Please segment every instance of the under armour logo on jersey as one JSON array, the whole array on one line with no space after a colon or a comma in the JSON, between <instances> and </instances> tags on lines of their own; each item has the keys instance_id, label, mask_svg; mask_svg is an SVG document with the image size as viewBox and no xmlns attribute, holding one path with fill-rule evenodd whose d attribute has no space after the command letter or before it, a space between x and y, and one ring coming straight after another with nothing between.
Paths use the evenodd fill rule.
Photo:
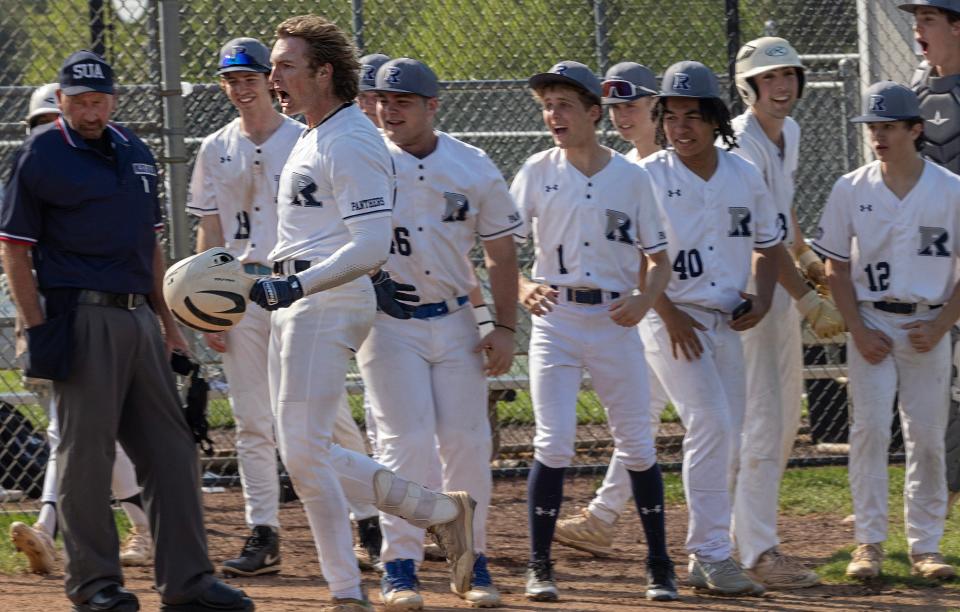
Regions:
<instances>
[{"instance_id":1,"label":"under armour logo on jersey","mask_svg":"<svg viewBox=\"0 0 960 612\"><path fill-rule=\"evenodd\" d=\"M869 112L886 112L885 100L883 95L874 94L870 95L869 102Z\"/></svg>"},{"instance_id":2,"label":"under armour logo on jersey","mask_svg":"<svg viewBox=\"0 0 960 612\"><path fill-rule=\"evenodd\" d=\"M220 156L219 161L220 159L220 163L224 163L231 162L232 160L231 156L227 155L223 156Z\"/></svg>"},{"instance_id":3,"label":"under armour logo on jersey","mask_svg":"<svg viewBox=\"0 0 960 612\"><path fill-rule=\"evenodd\" d=\"M676 91L686 91L690 90L689 77L686 73L675 73L673 80L672 89Z\"/></svg>"},{"instance_id":4,"label":"under armour logo on jersey","mask_svg":"<svg viewBox=\"0 0 960 612\"><path fill-rule=\"evenodd\" d=\"M860 204L859 207L860 212L871 212L873 211L872 204Z\"/></svg>"},{"instance_id":5,"label":"under armour logo on jersey","mask_svg":"<svg viewBox=\"0 0 960 612\"><path fill-rule=\"evenodd\" d=\"M735 206L728 208L731 220L730 232L727 234L731 237L748 237L752 236L750 225L752 217L751 212L748 208Z\"/></svg>"},{"instance_id":6,"label":"under armour logo on jersey","mask_svg":"<svg viewBox=\"0 0 960 612\"><path fill-rule=\"evenodd\" d=\"M465 195L451 192L444 192L445 208L442 218L443 222L465 221L469 206L469 202Z\"/></svg>"},{"instance_id":7,"label":"under armour logo on jersey","mask_svg":"<svg viewBox=\"0 0 960 612\"><path fill-rule=\"evenodd\" d=\"M949 238L949 233L945 228L920 226L919 230L920 236L920 248L918 254L924 256L948 257L952 254L945 245Z\"/></svg>"},{"instance_id":8,"label":"under armour logo on jersey","mask_svg":"<svg viewBox=\"0 0 960 612\"><path fill-rule=\"evenodd\" d=\"M401 68L397 66L393 66L389 68L387 77L385 79L387 83L394 84L398 84L400 81Z\"/></svg>"},{"instance_id":9,"label":"under armour logo on jersey","mask_svg":"<svg viewBox=\"0 0 960 612\"><path fill-rule=\"evenodd\" d=\"M640 510L643 515L654 514L658 514L663 512L661 505L657 505L652 508L641 507Z\"/></svg>"},{"instance_id":10,"label":"under armour logo on jersey","mask_svg":"<svg viewBox=\"0 0 960 612\"><path fill-rule=\"evenodd\" d=\"M681 194L681 189L678 188L677 190L668 190L668 197L679 197L683 194Z\"/></svg>"},{"instance_id":11,"label":"under armour logo on jersey","mask_svg":"<svg viewBox=\"0 0 960 612\"><path fill-rule=\"evenodd\" d=\"M545 509L536 505L535 510L535 514L538 516L548 516L553 517L557 516L557 508L549 509Z\"/></svg>"},{"instance_id":12,"label":"under armour logo on jersey","mask_svg":"<svg viewBox=\"0 0 960 612\"><path fill-rule=\"evenodd\" d=\"M317 201L313 195L317 191L317 186L310 177L293 172L291 172L291 179L293 183L293 187L292 191L295 195L291 202L291 206L314 207L322 207L322 202Z\"/></svg>"},{"instance_id":13,"label":"under armour logo on jersey","mask_svg":"<svg viewBox=\"0 0 960 612\"><path fill-rule=\"evenodd\" d=\"M560 187L556 184L552 185L545 185L545 192L549 193L549 192L553 191L557 191Z\"/></svg>"},{"instance_id":14,"label":"under armour logo on jersey","mask_svg":"<svg viewBox=\"0 0 960 612\"><path fill-rule=\"evenodd\" d=\"M624 213L616 210L606 209L607 218L606 235L607 240L616 241L629 244L634 243L630 235L631 221L629 217Z\"/></svg>"}]
</instances>

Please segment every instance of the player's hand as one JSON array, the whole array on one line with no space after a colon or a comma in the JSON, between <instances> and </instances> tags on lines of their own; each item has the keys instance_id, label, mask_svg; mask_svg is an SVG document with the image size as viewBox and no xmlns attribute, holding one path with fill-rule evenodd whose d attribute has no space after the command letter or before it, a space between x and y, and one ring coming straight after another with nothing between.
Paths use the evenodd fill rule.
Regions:
<instances>
[{"instance_id":1,"label":"player's hand","mask_svg":"<svg viewBox=\"0 0 960 612\"><path fill-rule=\"evenodd\" d=\"M817 261L809 264L803 271L803 275L818 288L818 292L825 291L829 293L827 276L823 262Z\"/></svg>"},{"instance_id":2,"label":"player's hand","mask_svg":"<svg viewBox=\"0 0 960 612\"><path fill-rule=\"evenodd\" d=\"M179 351L186 354L190 354L190 348L176 324L164 327L164 340L168 356L175 351Z\"/></svg>"},{"instance_id":3,"label":"player's hand","mask_svg":"<svg viewBox=\"0 0 960 612\"><path fill-rule=\"evenodd\" d=\"M495 327L493 331L482 338L475 348L473 352L485 352L486 360L485 372L487 376L498 376L508 372L512 364L515 348L514 333L502 327Z\"/></svg>"},{"instance_id":4,"label":"player's hand","mask_svg":"<svg viewBox=\"0 0 960 612\"><path fill-rule=\"evenodd\" d=\"M759 296L746 293L741 291L740 295L743 300L750 303L749 310L740 316L730 321L729 325L732 330L740 332L745 331L757 325L765 315L769 309L769 304L761 300Z\"/></svg>"},{"instance_id":5,"label":"player's hand","mask_svg":"<svg viewBox=\"0 0 960 612\"><path fill-rule=\"evenodd\" d=\"M521 283L521 293L520 297L521 303L527 311L536 316L542 316L551 311L554 304L558 303L558 291L546 285L529 281Z\"/></svg>"},{"instance_id":6,"label":"player's hand","mask_svg":"<svg viewBox=\"0 0 960 612\"><path fill-rule=\"evenodd\" d=\"M875 365L883 361L893 348L893 343L891 339L881 331L865 327L863 327L855 331L851 329L851 335L854 341L856 348L868 363Z\"/></svg>"},{"instance_id":7,"label":"player's hand","mask_svg":"<svg viewBox=\"0 0 960 612\"><path fill-rule=\"evenodd\" d=\"M414 285L398 283L390 277L389 273L381 269L370 278L375 290L378 310L398 319L410 319L416 308L415 303L420 301L419 296L412 292L417 291Z\"/></svg>"},{"instance_id":8,"label":"player's hand","mask_svg":"<svg viewBox=\"0 0 960 612\"><path fill-rule=\"evenodd\" d=\"M652 302L647 294L632 294L614 301L609 307L610 317L616 324L625 327L632 327L637 325L643 318L652 306Z\"/></svg>"},{"instance_id":9,"label":"player's hand","mask_svg":"<svg viewBox=\"0 0 960 612\"><path fill-rule=\"evenodd\" d=\"M288 307L293 303L304 296L302 286L295 274L284 279L278 278L261 278L257 279L250 291L249 299L266 310L271 311Z\"/></svg>"},{"instance_id":10,"label":"player's hand","mask_svg":"<svg viewBox=\"0 0 960 612\"><path fill-rule=\"evenodd\" d=\"M226 352L226 347L225 336L223 332L217 332L213 333L204 333L203 336L206 343L211 350L220 353Z\"/></svg>"},{"instance_id":11,"label":"player's hand","mask_svg":"<svg viewBox=\"0 0 960 612\"><path fill-rule=\"evenodd\" d=\"M806 320L816 335L822 339L830 339L844 332L846 327L841 314L832 301L819 295L817 291L811 290L796 302L797 309Z\"/></svg>"},{"instance_id":12,"label":"player's hand","mask_svg":"<svg viewBox=\"0 0 960 612\"><path fill-rule=\"evenodd\" d=\"M947 329L942 329L937 325L935 321L916 321L900 326L904 329L910 330L908 333L908 339L912 347L919 353L925 353L934 349L947 331Z\"/></svg>"},{"instance_id":13,"label":"player's hand","mask_svg":"<svg viewBox=\"0 0 960 612\"><path fill-rule=\"evenodd\" d=\"M690 361L698 360L703 352L703 347L695 330L706 331L706 327L687 313L674 306L670 314L663 317L671 342L673 357L679 360L678 347L684 358Z\"/></svg>"}]
</instances>

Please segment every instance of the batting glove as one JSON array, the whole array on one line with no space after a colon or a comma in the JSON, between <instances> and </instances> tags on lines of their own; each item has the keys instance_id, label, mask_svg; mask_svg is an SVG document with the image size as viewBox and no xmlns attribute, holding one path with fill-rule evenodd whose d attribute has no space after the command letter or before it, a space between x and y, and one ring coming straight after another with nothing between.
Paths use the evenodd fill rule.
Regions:
<instances>
[{"instance_id":1,"label":"batting glove","mask_svg":"<svg viewBox=\"0 0 960 612\"><path fill-rule=\"evenodd\" d=\"M815 291L808 291L797 303L797 308L810 325L814 332L819 338L828 339L843 333L846 329L843 319L839 311L830 299L823 298Z\"/></svg>"},{"instance_id":2,"label":"batting glove","mask_svg":"<svg viewBox=\"0 0 960 612\"><path fill-rule=\"evenodd\" d=\"M413 292L417 289L412 285L395 282L386 271L380 270L371 277L375 290L378 310L398 319L410 319L416 308L414 304L420 301L420 297Z\"/></svg>"},{"instance_id":3,"label":"batting glove","mask_svg":"<svg viewBox=\"0 0 960 612\"><path fill-rule=\"evenodd\" d=\"M305 295L299 280L294 274L285 279L275 278L259 278L253 285L250 292L249 299L263 308L270 311L288 307L294 302Z\"/></svg>"}]
</instances>

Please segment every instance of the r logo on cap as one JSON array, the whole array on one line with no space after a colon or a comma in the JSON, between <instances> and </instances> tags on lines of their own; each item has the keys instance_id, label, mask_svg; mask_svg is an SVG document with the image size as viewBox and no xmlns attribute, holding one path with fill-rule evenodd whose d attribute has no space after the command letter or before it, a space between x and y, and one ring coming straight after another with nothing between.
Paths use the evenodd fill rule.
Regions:
<instances>
[{"instance_id":1,"label":"r logo on cap","mask_svg":"<svg viewBox=\"0 0 960 612\"><path fill-rule=\"evenodd\" d=\"M376 66L369 64L365 64L361 66L363 81L364 80L371 81L375 79L376 70Z\"/></svg>"},{"instance_id":2,"label":"r logo on cap","mask_svg":"<svg viewBox=\"0 0 960 612\"><path fill-rule=\"evenodd\" d=\"M388 71L388 74L386 78L386 82L395 85L400 82L401 68L397 66L391 66Z\"/></svg>"},{"instance_id":3,"label":"r logo on cap","mask_svg":"<svg viewBox=\"0 0 960 612\"><path fill-rule=\"evenodd\" d=\"M77 64L73 66L73 77L77 79L93 78L100 79L105 79L101 66L96 63L91 63L89 64Z\"/></svg>"},{"instance_id":4,"label":"r logo on cap","mask_svg":"<svg viewBox=\"0 0 960 612\"><path fill-rule=\"evenodd\" d=\"M884 96L880 95L870 95L869 112L885 112L886 108Z\"/></svg>"},{"instance_id":5,"label":"r logo on cap","mask_svg":"<svg viewBox=\"0 0 960 612\"><path fill-rule=\"evenodd\" d=\"M678 91L690 91L689 76L685 73L675 73L673 82L672 89Z\"/></svg>"},{"instance_id":6,"label":"r logo on cap","mask_svg":"<svg viewBox=\"0 0 960 612\"><path fill-rule=\"evenodd\" d=\"M559 75L563 75L565 71L569 68L565 65L563 64L557 64L552 71L552 72Z\"/></svg>"}]
</instances>

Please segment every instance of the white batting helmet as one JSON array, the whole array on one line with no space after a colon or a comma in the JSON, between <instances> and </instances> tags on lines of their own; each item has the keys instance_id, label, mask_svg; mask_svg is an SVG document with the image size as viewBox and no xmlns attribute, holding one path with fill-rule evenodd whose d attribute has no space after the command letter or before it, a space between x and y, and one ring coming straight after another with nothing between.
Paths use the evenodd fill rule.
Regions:
<instances>
[{"instance_id":1,"label":"white batting helmet","mask_svg":"<svg viewBox=\"0 0 960 612\"><path fill-rule=\"evenodd\" d=\"M797 68L799 84L798 97L802 96L804 84L804 67L797 52L785 39L777 37L763 37L746 43L737 53L735 80L739 94L749 107L757 102L757 89L750 79L758 75L771 70L788 67Z\"/></svg>"},{"instance_id":2,"label":"white batting helmet","mask_svg":"<svg viewBox=\"0 0 960 612\"><path fill-rule=\"evenodd\" d=\"M254 282L253 278L243 272L240 262L223 248L213 248L180 261L169 268L164 276L163 289L164 298L176 319L183 324L199 331L210 333L228 330L241 320L246 310L247 297Z\"/></svg>"},{"instance_id":3,"label":"white batting helmet","mask_svg":"<svg viewBox=\"0 0 960 612\"><path fill-rule=\"evenodd\" d=\"M30 124L34 118L40 115L47 114L61 114L57 104L56 93L59 89L59 83L51 83L35 88L30 97L28 114L26 118L27 123Z\"/></svg>"}]
</instances>

